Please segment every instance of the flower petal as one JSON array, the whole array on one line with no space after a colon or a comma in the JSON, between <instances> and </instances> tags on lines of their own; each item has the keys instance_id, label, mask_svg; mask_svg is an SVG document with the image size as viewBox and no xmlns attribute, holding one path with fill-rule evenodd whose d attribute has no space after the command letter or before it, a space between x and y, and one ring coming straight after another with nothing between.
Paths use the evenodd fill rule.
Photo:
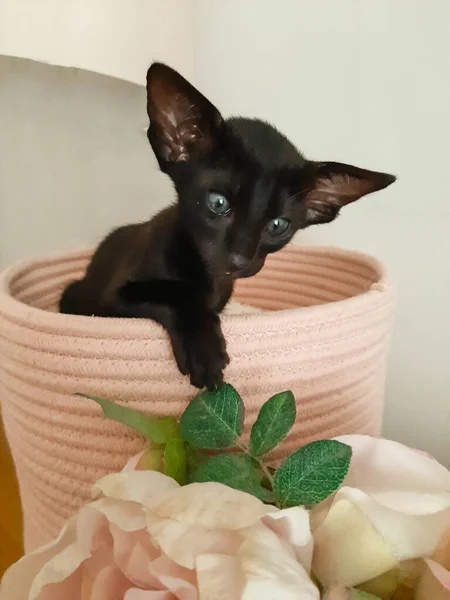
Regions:
<instances>
[{"instance_id":1,"label":"flower petal","mask_svg":"<svg viewBox=\"0 0 450 600\"><path fill-rule=\"evenodd\" d=\"M159 472L153 471L126 471L128 472L114 473L106 476L101 479L93 486L92 490L95 498L101 495L111 498L122 500L137 502L144 505L155 497L159 497L165 493L169 492L169 496L179 486L174 480Z\"/></svg>"},{"instance_id":2,"label":"flower petal","mask_svg":"<svg viewBox=\"0 0 450 600\"><path fill-rule=\"evenodd\" d=\"M82 573L79 569L80 565L90 556L90 547L87 545L84 547L77 545L76 535L70 539L68 535L58 551L55 547L53 554L37 573L32 583L29 595L29 600L37 600L44 599L46 595L44 590L48 586L55 586L58 584L64 585L64 596L70 599L77 589L79 596L82 583ZM76 516L71 521L70 526L76 531ZM59 590L55 589L55 594L58 594ZM83 510L89 510L86 506ZM77 573L78 577L70 577L76 575Z\"/></svg>"},{"instance_id":3,"label":"flower petal","mask_svg":"<svg viewBox=\"0 0 450 600\"><path fill-rule=\"evenodd\" d=\"M198 557L196 563L196 568L198 579L199 597L203 600L238 600L241 596L245 585L245 581L243 575L238 559L234 556L229 556L217 554L206 554Z\"/></svg>"},{"instance_id":4,"label":"flower petal","mask_svg":"<svg viewBox=\"0 0 450 600\"><path fill-rule=\"evenodd\" d=\"M167 557L162 555L150 564L149 569L152 575L160 584L160 586L169 591L179 600L197 600L197 581L195 571L190 571L176 564Z\"/></svg>"},{"instance_id":5,"label":"flower petal","mask_svg":"<svg viewBox=\"0 0 450 600\"><path fill-rule=\"evenodd\" d=\"M431 555L436 548L443 533L448 528L450 514L446 509L434 513L425 510L423 514L414 514L394 509L382 502L358 489L343 487L336 495L335 500L345 498L355 504L366 516L388 545L392 554L400 561ZM423 496L423 503L427 502Z\"/></svg>"},{"instance_id":6,"label":"flower petal","mask_svg":"<svg viewBox=\"0 0 450 600\"><path fill-rule=\"evenodd\" d=\"M139 503L122 501L109 498L102 498L87 505L103 514L109 522L115 525L126 532L133 532L146 529L146 522L145 513Z\"/></svg>"},{"instance_id":7,"label":"flower petal","mask_svg":"<svg viewBox=\"0 0 450 600\"><path fill-rule=\"evenodd\" d=\"M339 586L334 586L328 589L323 596L323 600L351 600L351 591L347 587Z\"/></svg>"},{"instance_id":8,"label":"flower petal","mask_svg":"<svg viewBox=\"0 0 450 600\"><path fill-rule=\"evenodd\" d=\"M139 453L138 454L131 457L127 462L123 468L122 471L123 472L135 471L137 466L138 465L140 460L144 455L146 451L146 448Z\"/></svg>"},{"instance_id":9,"label":"flower petal","mask_svg":"<svg viewBox=\"0 0 450 600\"><path fill-rule=\"evenodd\" d=\"M386 542L373 526L367 516L353 503L344 498L336 500L324 521L317 530L314 537L315 543L313 562L313 571L324 586L341 585L351 587L372 579L384 573L397 566L397 561Z\"/></svg>"},{"instance_id":10,"label":"flower petal","mask_svg":"<svg viewBox=\"0 0 450 600\"><path fill-rule=\"evenodd\" d=\"M190 524L211 529L220 529L235 530L246 527L259 520L261 516L276 509L265 505L259 500L253 496L244 492L234 489L219 483L208 482L204 483L195 483L160 493L149 499L147 503L148 514L156 518L167 519L175 519L188 525Z\"/></svg>"},{"instance_id":11,"label":"flower petal","mask_svg":"<svg viewBox=\"0 0 450 600\"><path fill-rule=\"evenodd\" d=\"M136 532L124 532L113 524L111 524L111 531L113 539L113 561L120 569L127 578L131 581L133 585L145 589L160 589L159 581L150 572L149 568L151 563L161 555L161 551L153 544L148 533L144 530Z\"/></svg>"},{"instance_id":12,"label":"flower petal","mask_svg":"<svg viewBox=\"0 0 450 600\"><path fill-rule=\"evenodd\" d=\"M91 594L92 600L110 600L113 598L122 598L126 592L132 585L124 576L118 567L114 565L109 565L100 571L93 582Z\"/></svg>"},{"instance_id":13,"label":"flower petal","mask_svg":"<svg viewBox=\"0 0 450 600\"><path fill-rule=\"evenodd\" d=\"M127 591L124 596L123 600L174 600L174 597L172 593L167 591L148 591L134 588Z\"/></svg>"},{"instance_id":14,"label":"flower petal","mask_svg":"<svg viewBox=\"0 0 450 600\"><path fill-rule=\"evenodd\" d=\"M435 552L432 557L434 561L440 564L448 570L450 571L450 528L444 534L441 539Z\"/></svg>"},{"instance_id":15,"label":"flower petal","mask_svg":"<svg viewBox=\"0 0 450 600\"><path fill-rule=\"evenodd\" d=\"M6 571L0 585L0 600L21 600L30 598L30 591L37 574L52 557L60 552L69 544L73 543L76 538L76 522L74 518L67 522L56 539L28 554L23 557Z\"/></svg>"},{"instance_id":16,"label":"flower petal","mask_svg":"<svg viewBox=\"0 0 450 600\"><path fill-rule=\"evenodd\" d=\"M239 551L238 555L246 581L245 589L240 600L271 600L275 599L292 600L319 600L319 592L302 565L298 562L292 549L286 547L286 543L265 525L261 523L248 528L244 534L246 538Z\"/></svg>"},{"instance_id":17,"label":"flower petal","mask_svg":"<svg viewBox=\"0 0 450 600\"><path fill-rule=\"evenodd\" d=\"M334 438L351 446L353 451L349 472L344 482L345 486L358 488L386 506L410 514L432 514L450 507L450 471L431 457L394 441L361 435L348 435Z\"/></svg>"},{"instance_id":18,"label":"flower petal","mask_svg":"<svg viewBox=\"0 0 450 600\"><path fill-rule=\"evenodd\" d=\"M285 540L293 547L297 559L309 574L311 568L312 557L313 551L313 540L310 528L309 513L304 507L294 507L270 513L262 517L262 522L266 525L280 537Z\"/></svg>"},{"instance_id":19,"label":"flower petal","mask_svg":"<svg viewBox=\"0 0 450 600\"><path fill-rule=\"evenodd\" d=\"M232 531L212 529L170 519L162 519L154 516L148 512L147 519L148 531L152 539L156 541L167 556L181 566L188 569L194 569L197 557L203 554L235 554L241 542L241 538L238 532Z\"/></svg>"},{"instance_id":20,"label":"flower petal","mask_svg":"<svg viewBox=\"0 0 450 600\"><path fill-rule=\"evenodd\" d=\"M419 585L416 595L416 600L450 600L450 572L439 564L432 560L426 560L427 568Z\"/></svg>"}]
</instances>

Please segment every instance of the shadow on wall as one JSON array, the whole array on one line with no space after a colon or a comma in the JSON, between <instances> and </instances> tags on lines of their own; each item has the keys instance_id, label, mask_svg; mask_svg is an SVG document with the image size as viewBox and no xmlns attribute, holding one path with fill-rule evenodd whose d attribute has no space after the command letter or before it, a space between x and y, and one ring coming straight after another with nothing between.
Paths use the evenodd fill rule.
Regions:
<instances>
[{"instance_id":1,"label":"shadow on wall","mask_svg":"<svg viewBox=\"0 0 450 600\"><path fill-rule=\"evenodd\" d=\"M22 59L0 56L0 130L0 268L17 260L97 242L114 226L147 218L174 196L169 183L159 171L145 135L147 123L145 87L109 77L73 68L58 67Z\"/></svg>"}]
</instances>

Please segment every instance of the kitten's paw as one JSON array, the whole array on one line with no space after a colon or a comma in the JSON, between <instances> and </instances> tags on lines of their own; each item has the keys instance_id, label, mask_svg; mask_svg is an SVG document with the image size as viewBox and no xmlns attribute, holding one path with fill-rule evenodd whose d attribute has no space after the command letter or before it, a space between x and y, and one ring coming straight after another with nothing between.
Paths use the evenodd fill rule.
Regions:
<instances>
[{"instance_id":1,"label":"kitten's paw","mask_svg":"<svg viewBox=\"0 0 450 600\"><path fill-rule=\"evenodd\" d=\"M222 387L223 381L223 371L229 362L229 358L226 349L226 344L220 326L220 321L218 315L211 315L202 320L199 327L179 332L172 336L172 344L178 367L181 373L189 376L192 385L201 389L205 387L211 390Z\"/></svg>"}]
</instances>

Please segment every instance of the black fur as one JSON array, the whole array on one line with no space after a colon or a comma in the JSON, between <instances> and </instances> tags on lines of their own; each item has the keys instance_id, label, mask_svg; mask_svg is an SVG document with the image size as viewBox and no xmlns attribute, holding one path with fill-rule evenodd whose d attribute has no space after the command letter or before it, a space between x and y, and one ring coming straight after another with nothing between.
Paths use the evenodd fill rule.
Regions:
<instances>
[{"instance_id":1,"label":"black fur","mask_svg":"<svg viewBox=\"0 0 450 600\"><path fill-rule=\"evenodd\" d=\"M179 74L163 64L153 63L147 74L147 109L150 121L148 137L161 169L172 179L177 193L177 204L164 210L148 222L125 226L113 231L98 247L83 279L69 285L60 302L60 312L97 316L150 318L164 326L170 337L175 358L181 372L190 376L191 383L200 388L221 386L228 357L218 315L228 302L236 278L252 276L262 268L267 255L285 246L297 231L313 224L333 221L342 207L366 194L385 188L396 179L392 176L337 163L319 163L306 160L287 138L266 122L241 118L223 119L217 109ZM224 207L230 209L220 217L216 212Z\"/></svg>"}]
</instances>

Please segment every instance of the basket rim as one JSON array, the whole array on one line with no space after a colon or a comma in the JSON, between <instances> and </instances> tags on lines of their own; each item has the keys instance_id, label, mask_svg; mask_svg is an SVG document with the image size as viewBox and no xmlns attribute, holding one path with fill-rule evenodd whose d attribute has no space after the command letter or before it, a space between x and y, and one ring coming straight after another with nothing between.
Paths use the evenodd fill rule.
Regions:
<instances>
[{"instance_id":1,"label":"basket rim","mask_svg":"<svg viewBox=\"0 0 450 600\"><path fill-rule=\"evenodd\" d=\"M334 246L299 245L294 243L276 253L277 258L294 254L306 254L312 256L338 258L359 264L375 271L376 278L368 290L352 297L319 305L245 314L221 315L224 333L230 335L257 330L316 327L328 322L360 315L393 303L394 299L394 289L389 279L386 267L380 260L367 254ZM12 281L28 271L54 265L58 265L88 258L94 249L85 247L71 252L57 253L39 258L22 260L4 270L0 275L0 317L33 329L66 335L81 335L85 337L122 337L140 339L160 339L166 336L162 327L154 321L142 319L108 318L64 314L48 311L25 304L10 294L10 286Z\"/></svg>"}]
</instances>

